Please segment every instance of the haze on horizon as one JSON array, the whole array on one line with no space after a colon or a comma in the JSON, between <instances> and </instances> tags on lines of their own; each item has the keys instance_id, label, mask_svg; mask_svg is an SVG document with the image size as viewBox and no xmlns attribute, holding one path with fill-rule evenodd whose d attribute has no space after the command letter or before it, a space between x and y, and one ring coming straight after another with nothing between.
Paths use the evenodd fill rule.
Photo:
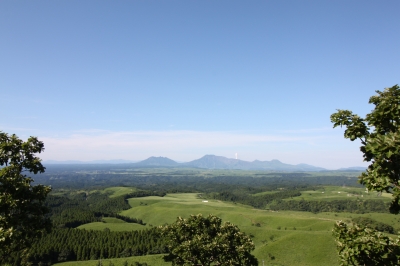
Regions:
<instances>
[{"instance_id":1,"label":"haze on horizon","mask_svg":"<svg viewBox=\"0 0 400 266\"><path fill-rule=\"evenodd\" d=\"M190 161L211 154L233 158L249 161L277 159L288 164L304 163L330 169L366 165L359 150L359 141L351 142L343 138L343 129L333 129L329 117L338 109L349 109L363 117L373 108L367 101L375 92L399 83L400 55L398 51L400 44L398 13L400 2L393 0L383 2L371 1L241 1L93 1L0 1L0 86L3 114L0 120L0 130L24 138L36 136L45 143L45 152L39 156L44 160L80 160L84 161L121 159L137 161L153 156L162 156L178 161Z\"/></svg>"}]
</instances>

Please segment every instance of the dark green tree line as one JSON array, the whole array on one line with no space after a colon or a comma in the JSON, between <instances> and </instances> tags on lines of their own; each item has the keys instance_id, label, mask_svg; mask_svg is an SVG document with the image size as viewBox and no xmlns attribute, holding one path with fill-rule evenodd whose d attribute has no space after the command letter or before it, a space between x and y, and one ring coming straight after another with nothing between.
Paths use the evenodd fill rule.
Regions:
<instances>
[{"instance_id":1,"label":"dark green tree line","mask_svg":"<svg viewBox=\"0 0 400 266\"><path fill-rule=\"evenodd\" d=\"M341 200L319 201L315 200L311 201L302 200L278 200L272 203L269 208L276 211L281 210L304 211L316 213L323 212L344 212L359 213L380 212L384 213L388 211L389 204L382 200Z\"/></svg>"},{"instance_id":2,"label":"dark green tree line","mask_svg":"<svg viewBox=\"0 0 400 266\"><path fill-rule=\"evenodd\" d=\"M160 235L157 228L135 231L123 232L83 230L66 228L64 229L54 229L51 233L44 236L38 241L33 244L29 252L29 261L36 263L43 262L52 262L52 263L64 261L85 260L115 258L153 254L165 253L166 251L164 240ZM18 253L13 255L18 258Z\"/></svg>"}]
</instances>

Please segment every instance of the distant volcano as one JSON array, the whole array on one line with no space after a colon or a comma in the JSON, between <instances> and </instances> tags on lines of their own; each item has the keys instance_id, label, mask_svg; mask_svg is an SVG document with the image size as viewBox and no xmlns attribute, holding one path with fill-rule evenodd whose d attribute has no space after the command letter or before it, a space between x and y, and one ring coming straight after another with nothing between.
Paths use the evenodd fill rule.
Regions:
<instances>
[{"instance_id":1,"label":"distant volcano","mask_svg":"<svg viewBox=\"0 0 400 266\"><path fill-rule=\"evenodd\" d=\"M232 159L221 156L210 155L206 155L199 159L184 163L178 163L168 158L164 157L151 157L143 161L141 161L133 165L141 166L176 167L192 167L210 169L230 169L253 170L262 170L285 171L316 171L327 170L323 168L305 164L292 165L283 163L278 160L264 161L254 160L256 161L250 162L236 159Z\"/></svg>"},{"instance_id":2,"label":"distant volcano","mask_svg":"<svg viewBox=\"0 0 400 266\"><path fill-rule=\"evenodd\" d=\"M290 171L316 171L327 170L323 168L305 164L292 165L283 163L278 160L264 161L254 160L256 161L251 162L235 159L231 159L221 156L210 155L206 155L201 158L184 164L193 167L205 168L210 169L231 169L254 170L267 170Z\"/></svg>"},{"instance_id":3,"label":"distant volcano","mask_svg":"<svg viewBox=\"0 0 400 266\"><path fill-rule=\"evenodd\" d=\"M152 156L145 160L138 162L137 165L146 166L167 166L165 167L179 166L180 164L166 157L156 157Z\"/></svg>"}]
</instances>

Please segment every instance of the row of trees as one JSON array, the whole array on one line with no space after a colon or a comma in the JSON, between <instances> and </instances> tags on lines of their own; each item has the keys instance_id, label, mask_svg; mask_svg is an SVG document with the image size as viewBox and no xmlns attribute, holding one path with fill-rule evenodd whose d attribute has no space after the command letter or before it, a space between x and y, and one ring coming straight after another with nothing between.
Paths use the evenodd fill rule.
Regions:
<instances>
[{"instance_id":1,"label":"row of trees","mask_svg":"<svg viewBox=\"0 0 400 266\"><path fill-rule=\"evenodd\" d=\"M40 240L34 243L29 251L28 260L35 263L41 262L52 263L70 260L86 260L115 258L165 253L167 251L164 238L160 237L159 230L156 228L145 230L126 232L114 232L107 230L101 231L85 230L81 230L69 228L63 229L55 229L49 234L44 235ZM13 261L16 261L14 257Z\"/></svg>"},{"instance_id":2,"label":"row of trees","mask_svg":"<svg viewBox=\"0 0 400 266\"><path fill-rule=\"evenodd\" d=\"M269 205L269 209L276 211L281 210L304 211L316 213L323 212L345 212L358 213L381 212L383 213L388 211L389 204L382 200L341 200L319 201L314 200L312 201L307 201L302 199L300 200L278 200Z\"/></svg>"},{"instance_id":3,"label":"row of trees","mask_svg":"<svg viewBox=\"0 0 400 266\"><path fill-rule=\"evenodd\" d=\"M105 194L99 192L87 193L83 192L79 193L64 194L64 196L54 196L50 195L45 201L45 205L50 208L51 212L49 214L51 218L53 225L57 227L64 227L73 228L86 223L101 221L103 217L114 217L129 223L134 223L145 224L141 219L123 216L117 213L130 208L130 206L127 201L128 198L136 197L155 196L164 196L164 194L155 192L145 191L138 191L129 194L113 198L110 198Z\"/></svg>"}]
</instances>

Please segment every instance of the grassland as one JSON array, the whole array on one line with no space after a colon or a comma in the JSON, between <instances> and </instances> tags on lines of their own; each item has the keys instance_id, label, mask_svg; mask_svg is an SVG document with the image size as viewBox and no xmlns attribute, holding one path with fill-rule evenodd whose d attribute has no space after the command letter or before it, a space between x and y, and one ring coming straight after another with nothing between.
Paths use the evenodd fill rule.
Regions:
<instances>
[{"instance_id":1,"label":"grassland","mask_svg":"<svg viewBox=\"0 0 400 266\"><path fill-rule=\"evenodd\" d=\"M103 222L95 222L87 224L82 225L76 228L79 228L77 229L96 230L104 230L107 228L113 231L124 231L141 230L145 228L144 226L139 224L133 223L128 223L124 221L114 218L103 218ZM110 220L110 219L114 219L115 220Z\"/></svg>"},{"instance_id":2,"label":"grassland","mask_svg":"<svg viewBox=\"0 0 400 266\"><path fill-rule=\"evenodd\" d=\"M300 199L309 200L342 200L347 199L345 200L352 199L383 199L388 201L391 200L391 194L385 193L380 194L377 192L369 192L364 188L351 187L335 186L326 186L315 190L303 191L301 192L301 196L291 198L285 200L302 200Z\"/></svg>"},{"instance_id":3,"label":"grassland","mask_svg":"<svg viewBox=\"0 0 400 266\"><path fill-rule=\"evenodd\" d=\"M120 214L141 219L147 224L145 226L126 223L116 218L105 218L104 223L93 223L80 226L79 228L102 230L106 228L117 231L142 229L174 222L178 216L187 217L191 214L201 214L205 215L212 214L220 217L225 221L229 221L239 226L241 230L252 236L256 248L253 253L258 258L261 266L264 259L265 265L338 265L335 243L331 231L335 220L349 220L355 217L368 217L396 226L400 220L396 216L388 214L323 213L315 214L304 212L297 212L289 211L275 212L264 210L254 209L248 206L214 200L207 200L206 202L195 193L185 193L183 194L167 194L164 198L155 196L129 199L129 203L132 208ZM331 195L330 199L335 198L348 198L347 192L362 193L367 194L364 189L353 188L345 189L341 187L327 187L320 191L306 191L302 197L309 199L318 199ZM160 256L150 256L153 261L138 260L138 258L120 259L111 259L115 265L121 265L125 260L132 261L146 262L152 265L165 265ZM95 265L93 261L72 264L74 265ZM125 193L115 187L108 190L120 193ZM139 258L146 260L149 256ZM64 263L59 265L73 265ZM336 193L342 191L347 193Z\"/></svg>"},{"instance_id":4,"label":"grassland","mask_svg":"<svg viewBox=\"0 0 400 266\"><path fill-rule=\"evenodd\" d=\"M111 198L120 196L124 195L137 191L137 189L133 187L111 187L103 190L103 192L104 192L110 195Z\"/></svg>"}]
</instances>

